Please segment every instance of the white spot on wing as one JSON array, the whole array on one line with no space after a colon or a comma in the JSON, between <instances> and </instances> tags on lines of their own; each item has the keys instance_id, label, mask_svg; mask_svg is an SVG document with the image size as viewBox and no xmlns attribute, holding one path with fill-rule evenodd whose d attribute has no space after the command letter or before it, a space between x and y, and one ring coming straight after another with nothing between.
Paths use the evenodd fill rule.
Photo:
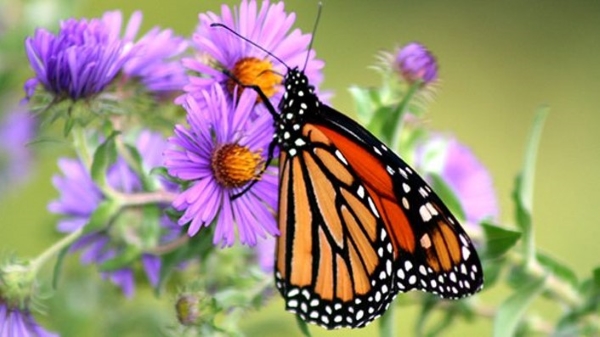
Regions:
<instances>
[{"instance_id":1,"label":"white spot on wing","mask_svg":"<svg viewBox=\"0 0 600 337\"><path fill-rule=\"evenodd\" d=\"M381 151L376 147L374 146L373 148L374 152L378 154L380 156L382 155Z\"/></svg>"},{"instance_id":2,"label":"white spot on wing","mask_svg":"<svg viewBox=\"0 0 600 337\"><path fill-rule=\"evenodd\" d=\"M404 208L408 210L410 207L409 203L407 199L408 198L403 197L402 200L402 204Z\"/></svg>"},{"instance_id":3,"label":"white spot on wing","mask_svg":"<svg viewBox=\"0 0 600 337\"><path fill-rule=\"evenodd\" d=\"M336 157L346 165L348 165L348 163L346 159L339 150L336 150L335 153Z\"/></svg>"},{"instance_id":4,"label":"white spot on wing","mask_svg":"<svg viewBox=\"0 0 600 337\"><path fill-rule=\"evenodd\" d=\"M363 186L359 186L357 190L357 194L360 198L364 198L365 194L365 190L364 190Z\"/></svg>"},{"instance_id":5,"label":"white spot on wing","mask_svg":"<svg viewBox=\"0 0 600 337\"><path fill-rule=\"evenodd\" d=\"M380 217L375 205L373 201L369 196L368 199L367 197L368 201L370 207L373 214L378 218Z\"/></svg>"},{"instance_id":6,"label":"white spot on wing","mask_svg":"<svg viewBox=\"0 0 600 337\"><path fill-rule=\"evenodd\" d=\"M419 213L421 217L424 222L428 222L432 217L432 215L429 210L425 205L424 205L419 208Z\"/></svg>"},{"instance_id":7,"label":"white spot on wing","mask_svg":"<svg viewBox=\"0 0 600 337\"><path fill-rule=\"evenodd\" d=\"M431 214L435 216L436 215L438 215L438 211L433 206L430 202L427 202L425 205L429 210Z\"/></svg>"},{"instance_id":8,"label":"white spot on wing","mask_svg":"<svg viewBox=\"0 0 600 337\"><path fill-rule=\"evenodd\" d=\"M405 183L404 184L403 182L402 187L405 193L409 193L410 191L411 190L409 185Z\"/></svg>"},{"instance_id":9,"label":"white spot on wing","mask_svg":"<svg viewBox=\"0 0 600 337\"><path fill-rule=\"evenodd\" d=\"M471 253L469 249L465 246L464 247L463 245L462 250L463 259L466 260L468 259Z\"/></svg>"}]
</instances>

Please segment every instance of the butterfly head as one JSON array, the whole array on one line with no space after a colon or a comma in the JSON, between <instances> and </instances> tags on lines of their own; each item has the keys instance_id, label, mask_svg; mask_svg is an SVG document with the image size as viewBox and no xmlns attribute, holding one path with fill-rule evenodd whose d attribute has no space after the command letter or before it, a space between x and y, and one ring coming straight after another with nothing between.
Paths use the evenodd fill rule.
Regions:
<instances>
[{"instance_id":1,"label":"butterfly head","mask_svg":"<svg viewBox=\"0 0 600 337\"><path fill-rule=\"evenodd\" d=\"M319 113L321 104L315 93L315 89L309 82L307 77L301 69L297 68L289 69L284 79L284 95L279 105L280 116L276 121L276 132L275 137L279 145L293 156L297 153L297 149L305 145L307 141L302 134L302 128L306 122Z\"/></svg>"},{"instance_id":2,"label":"butterfly head","mask_svg":"<svg viewBox=\"0 0 600 337\"><path fill-rule=\"evenodd\" d=\"M309 82L308 78L303 71L296 67L292 69L289 69L284 79L284 85L285 93L279 107L282 113L287 110L297 110L308 109L299 106L295 108L296 103L318 101L318 99L314 92L315 88Z\"/></svg>"}]
</instances>

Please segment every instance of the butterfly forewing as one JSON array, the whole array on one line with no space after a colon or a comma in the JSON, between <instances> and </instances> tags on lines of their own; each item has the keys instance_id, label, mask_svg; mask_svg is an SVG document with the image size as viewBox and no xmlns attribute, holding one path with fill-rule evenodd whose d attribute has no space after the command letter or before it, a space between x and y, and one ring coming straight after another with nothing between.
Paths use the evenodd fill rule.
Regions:
<instances>
[{"instance_id":1,"label":"butterfly forewing","mask_svg":"<svg viewBox=\"0 0 600 337\"><path fill-rule=\"evenodd\" d=\"M330 328L363 326L383 313L393 298L394 293L393 258L392 244L384 224L372 207L373 203L341 154L321 131L307 124L293 136L312 146L297 147L293 156L282 150L280 157L280 207L279 224L281 232L276 252L276 284L286 301L286 308L308 321Z\"/></svg>"}]
</instances>

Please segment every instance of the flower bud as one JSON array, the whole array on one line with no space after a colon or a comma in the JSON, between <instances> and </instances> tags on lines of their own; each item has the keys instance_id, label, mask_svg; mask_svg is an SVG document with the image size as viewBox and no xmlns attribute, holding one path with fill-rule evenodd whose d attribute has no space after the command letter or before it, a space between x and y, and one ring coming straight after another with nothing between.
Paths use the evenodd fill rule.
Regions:
<instances>
[{"instance_id":1,"label":"flower bud","mask_svg":"<svg viewBox=\"0 0 600 337\"><path fill-rule=\"evenodd\" d=\"M399 49L395 57L395 65L404 80L411 84L418 81L422 81L424 86L437 80L437 63L435 57L422 45L416 42L412 42Z\"/></svg>"}]
</instances>

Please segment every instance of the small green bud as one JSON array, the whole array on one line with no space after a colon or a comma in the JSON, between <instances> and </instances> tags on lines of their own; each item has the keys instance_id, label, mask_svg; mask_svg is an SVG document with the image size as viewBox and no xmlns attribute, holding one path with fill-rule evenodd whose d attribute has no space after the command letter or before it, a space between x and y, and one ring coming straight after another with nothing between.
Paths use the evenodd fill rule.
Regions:
<instances>
[{"instance_id":1,"label":"small green bud","mask_svg":"<svg viewBox=\"0 0 600 337\"><path fill-rule=\"evenodd\" d=\"M30 300L33 296L35 277L34 271L29 267L29 263L9 262L0 268L0 300L12 306L24 307Z\"/></svg>"}]
</instances>

